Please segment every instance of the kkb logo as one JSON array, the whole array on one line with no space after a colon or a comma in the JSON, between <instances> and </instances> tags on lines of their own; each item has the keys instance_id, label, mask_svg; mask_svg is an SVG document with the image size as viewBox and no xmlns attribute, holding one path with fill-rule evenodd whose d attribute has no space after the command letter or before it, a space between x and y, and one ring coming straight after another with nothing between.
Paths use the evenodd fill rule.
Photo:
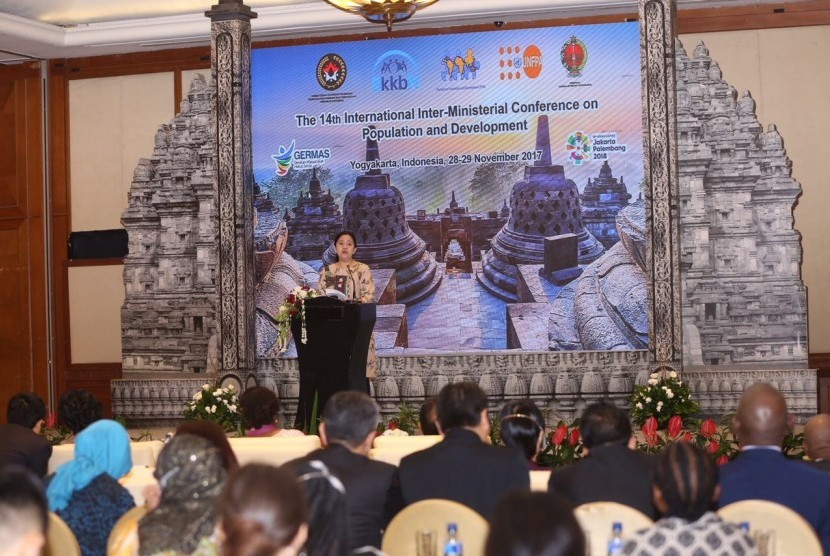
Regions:
<instances>
[{"instance_id":1,"label":"kkb logo","mask_svg":"<svg viewBox=\"0 0 830 556\"><path fill-rule=\"evenodd\" d=\"M374 92L383 92L413 90L420 87L420 79L418 69L413 58L405 52L398 50L385 52L376 62L373 70L372 88Z\"/></svg>"}]
</instances>

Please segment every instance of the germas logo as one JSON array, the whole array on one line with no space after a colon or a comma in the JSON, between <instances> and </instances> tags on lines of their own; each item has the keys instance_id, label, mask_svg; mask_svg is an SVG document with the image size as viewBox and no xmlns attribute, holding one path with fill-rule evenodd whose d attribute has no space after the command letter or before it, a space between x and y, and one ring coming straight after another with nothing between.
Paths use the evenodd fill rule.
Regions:
<instances>
[{"instance_id":1,"label":"germas logo","mask_svg":"<svg viewBox=\"0 0 830 556\"><path fill-rule=\"evenodd\" d=\"M285 176L292 167L296 170L304 170L323 165L331 156L331 148L317 148L295 149L295 140L293 140L288 148L281 145L276 154L270 155L277 167L276 172L278 176Z\"/></svg>"},{"instance_id":2,"label":"germas logo","mask_svg":"<svg viewBox=\"0 0 830 556\"><path fill-rule=\"evenodd\" d=\"M420 77L416 62L409 54L399 50L385 52L375 63L373 73L372 86L373 92L382 92L412 90L420 88Z\"/></svg>"}]
</instances>

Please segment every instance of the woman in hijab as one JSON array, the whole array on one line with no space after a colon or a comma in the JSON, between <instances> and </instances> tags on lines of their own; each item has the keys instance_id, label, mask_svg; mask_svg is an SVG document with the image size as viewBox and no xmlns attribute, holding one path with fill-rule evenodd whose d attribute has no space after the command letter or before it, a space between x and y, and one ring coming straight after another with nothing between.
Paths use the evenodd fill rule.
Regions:
<instances>
[{"instance_id":1,"label":"woman in hijab","mask_svg":"<svg viewBox=\"0 0 830 556\"><path fill-rule=\"evenodd\" d=\"M108 535L119 518L134 506L133 496L117 481L132 469L129 435L123 426L113 420L100 420L86 427L77 437L75 443L75 458L59 467L54 475L47 479L47 497L50 510L58 514L73 531L85 556L105 556Z\"/></svg>"},{"instance_id":2,"label":"woman in hijab","mask_svg":"<svg viewBox=\"0 0 830 556\"><path fill-rule=\"evenodd\" d=\"M211 537L217 520L218 502L226 477L222 453L207 439L189 434L177 434L164 447L158 458L155 474L161 488L161 498L158 506L142 518L138 526L139 554L145 556L168 552L191 554L203 540Z\"/></svg>"}]
</instances>

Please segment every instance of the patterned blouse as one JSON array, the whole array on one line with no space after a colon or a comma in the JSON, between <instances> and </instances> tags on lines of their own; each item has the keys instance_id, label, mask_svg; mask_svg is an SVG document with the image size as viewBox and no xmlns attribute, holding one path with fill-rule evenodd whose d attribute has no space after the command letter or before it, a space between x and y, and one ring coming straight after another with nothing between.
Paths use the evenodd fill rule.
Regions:
<instances>
[{"instance_id":1,"label":"patterned blouse","mask_svg":"<svg viewBox=\"0 0 830 556\"><path fill-rule=\"evenodd\" d=\"M678 517L668 517L658 520L652 527L635 532L626 543L623 549L623 554L638 556L757 556L758 552L753 543L742 529L736 524L725 522L713 512L708 512L693 523Z\"/></svg>"},{"instance_id":2,"label":"patterned blouse","mask_svg":"<svg viewBox=\"0 0 830 556\"><path fill-rule=\"evenodd\" d=\"M375 287L371 270L368 265L353 260L344 268L336 268L334 264L326 266L321 270L317 288L321 293L330 288L337 289L345 294L348 299L357 300L364 303L370 303L375 301Z\"/></svg>"}]
</instances>

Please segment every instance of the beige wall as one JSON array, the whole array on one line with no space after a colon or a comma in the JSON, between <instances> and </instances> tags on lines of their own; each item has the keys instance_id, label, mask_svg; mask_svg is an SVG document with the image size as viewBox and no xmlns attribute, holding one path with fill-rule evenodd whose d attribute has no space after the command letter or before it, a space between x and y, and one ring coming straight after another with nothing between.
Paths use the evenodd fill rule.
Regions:
<instances>
[{"instance_id":1,"label":"beige wall","mask_svg":"<svg viewBox=\"0 0 830 556\"><path fill-rule=\"evenodd\" d=\"M756 102L756 113L764 127L775 123L783 139L787 153L793 164L793 177L802 184L803 194L795 208L795 226L802 234L803 259L802 276L808 290L809 346L811 352L830 352L830 230L830 190L827 169L830 153L825 137L830 126L830 55L830 26L681 35L681 40L690 56L701 39L720 66L725 80L736 88L739 94L748 89Z\"/></svg>"},{"instance_id":2,"label":"beige wall","mask_svg":"<svg viewBox=\"0 0 830 556\"><path fill-rule=\"evenodd\" d=\"M690 56L699 40L703 40L723 71L724 79L740 91L749 90L756 101L758 118L764 126L776 123L793 164L794 177L801 182L804 193L795 211L795 227L802 233L804 253L803 277L808 287L811 352L830 352L830 289L827 285L830 274L830 193L824 168L830 154L823 136L830 126L830 72L826 71L830 57L830 26L715 33L680 36ZM173 116L173 73L156 74L71 81L70 92L72 231L118 228L125 204L133 171L138 159L152 154L155 129ZM70 308L72 363L120 362L120 309L124 296L121 278L122 266L70 268ZM182 74L182 90L186 92L195 71Z\"/></svg>"}]
</instances>

